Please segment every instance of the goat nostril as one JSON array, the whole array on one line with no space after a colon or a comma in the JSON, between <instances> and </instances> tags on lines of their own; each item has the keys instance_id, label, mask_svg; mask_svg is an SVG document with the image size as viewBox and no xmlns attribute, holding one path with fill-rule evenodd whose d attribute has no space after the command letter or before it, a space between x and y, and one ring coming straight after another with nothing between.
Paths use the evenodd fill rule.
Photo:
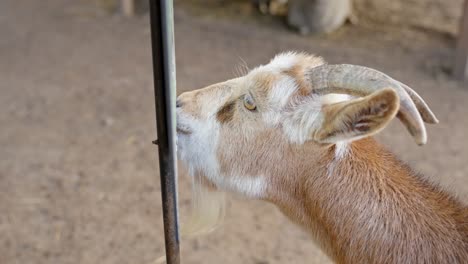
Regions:
<instances>
[{"instance_id":1,"label":"goat nostril","mask_svg":"<svg viewBox=\"0 0 468 264\"><path fill-rule=\"evenodd\" d=\"M176 107L178 108L182 106L183 105L180 99L177 99L176 102Z\"/></svg>"}]
</instances>

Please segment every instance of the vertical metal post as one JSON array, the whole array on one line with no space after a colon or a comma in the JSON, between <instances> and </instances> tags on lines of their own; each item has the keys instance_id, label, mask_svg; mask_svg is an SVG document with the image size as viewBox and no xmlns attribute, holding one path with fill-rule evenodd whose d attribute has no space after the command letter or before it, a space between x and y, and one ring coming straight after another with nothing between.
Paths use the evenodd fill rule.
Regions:
<instances>
[{"instance_id":1,"label":"vertical metal post","mask_svg":"<svg viewBox=\"0 0 468 264\"><path fill-rule=\"evenodd\" d=\"M461 19L457 47L455 62L455 66L454 73L456 79L468 81L468 0L465 0L464 7L464 11Z\"/></svg>"},{"instance_id":2,"label":"vertical metal post","mask_svg":"<svg viewBox=\"0 0 468 264\"><path fill-rule=\"evenodd\" d=\"M175 105L176 96L175 73L174 38L173 15L173 5L172 0L150 0L150 13L153 67L156 113L156 118L158 138L158 146L162 201L166 255L166 260L168 264L180 264L180 255L178 221L177 192L176 142Z\"/></svg>"}]
</instances>

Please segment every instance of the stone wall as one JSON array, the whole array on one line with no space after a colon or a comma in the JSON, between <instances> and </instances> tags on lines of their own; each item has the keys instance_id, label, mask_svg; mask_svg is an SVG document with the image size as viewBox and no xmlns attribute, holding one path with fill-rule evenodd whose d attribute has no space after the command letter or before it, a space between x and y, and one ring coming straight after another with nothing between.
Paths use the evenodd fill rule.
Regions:
<instances>
[{"instance_id":1,"label":"stone wall","mask_svg":"<svg viewBox=\"0 0 468 264\"><path fill-rule=\"evenodd\" d=\"M462 8L464 0L349 0L353 2L354 12L358 19L364 22L382 24L388 24L410 26L447 33L453 35L457 34L460 20L462 13ZM210 6L209 4L217 3L217 6L221 6L235 3L245 5L259 0L175 0L173 2L197 4L201 6ZM115 10L119 8L120 0L82 0L85 1L94 1L100 6ZM135 0L138 13L147 11L148 7L148 0ZM278 2L285 2L287 1L281 0Z\"/></svg>"},{"instance_id":2,"label":"stone wall","mask_svg":"<svg viewBox=\"0 0 468 264\"><path fill-rule=\"evenodd\" d=\"M396 25L407 25L447 33L454 35L457 34L462 13L462 8L464 0L352 0L356 16L365 21L381 23L390 23Z\"/></svg>"}]
</instances>

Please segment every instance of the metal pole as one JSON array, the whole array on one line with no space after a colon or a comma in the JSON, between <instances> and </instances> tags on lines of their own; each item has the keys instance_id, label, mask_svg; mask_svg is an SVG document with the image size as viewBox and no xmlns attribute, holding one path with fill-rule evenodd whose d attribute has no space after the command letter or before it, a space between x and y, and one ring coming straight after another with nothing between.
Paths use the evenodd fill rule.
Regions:
<instances>
[{"instance_id":1,"label":"metal pole","mask_svg":"<svg viewBox=\"0 0 468 264\"><path fill-rule=\"evenodd\" d=\"M460 27L457 46L454 74L457 79L462 80L468 81L468 0L465 0L462 17L460 23Z\"/></svg>"},{"instance_id":2,"label":"metal pole","mask_svg":"<svg viewBox=\"0 0 468 264\"><path fill-rule=\"evenodd\" d=\"M158 138L158 147L162 201L166 255L166 260L168 264L180 264L180 255L178 221L177 192L176 142L175 113L176 88L175 81L175 64L173 26L173 5L172 0L150 0L150 13L153 67L155 97L157 130Z\"/></svg>"}]
</instances>

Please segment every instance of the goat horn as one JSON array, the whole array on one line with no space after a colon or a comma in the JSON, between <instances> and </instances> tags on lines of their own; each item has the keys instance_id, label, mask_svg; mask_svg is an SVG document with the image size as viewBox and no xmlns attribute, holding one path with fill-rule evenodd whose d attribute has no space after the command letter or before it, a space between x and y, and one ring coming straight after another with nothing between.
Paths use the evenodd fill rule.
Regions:
<instances>
[{"instance_id":1,"label":"goat horn","mask_svg":"<svg viewBox=\"0 0 468 264\"><path fill-rule=\"evenodd\" d=\"M405 84L393 79L396 82L403 88L404 88L415 104L424 122L431 124L435 124L439 123L439 121L435 115L430 109L426 103L415 91Z\"/></svg>"},{"instance_id":2,"label":"goat horn","mask_svg":"<svg viewBox=\"0 0 468 264\"><path fill-rule=\"evenodd\" d=\"M344 64L340 65L324 65L313 68L306 76L310 83L313 93L344 93L359 96L364 96L379 90L386 88L391 88L396 91L400 99L400 108L397 116L407 129L418 145L422 145L426 143L427 139L427 135L423 120L429 123L438 123L437 119L419 95L410 88L395 80L383 73L373 69L361 66Z\"/></svg>"}]
</instances>

